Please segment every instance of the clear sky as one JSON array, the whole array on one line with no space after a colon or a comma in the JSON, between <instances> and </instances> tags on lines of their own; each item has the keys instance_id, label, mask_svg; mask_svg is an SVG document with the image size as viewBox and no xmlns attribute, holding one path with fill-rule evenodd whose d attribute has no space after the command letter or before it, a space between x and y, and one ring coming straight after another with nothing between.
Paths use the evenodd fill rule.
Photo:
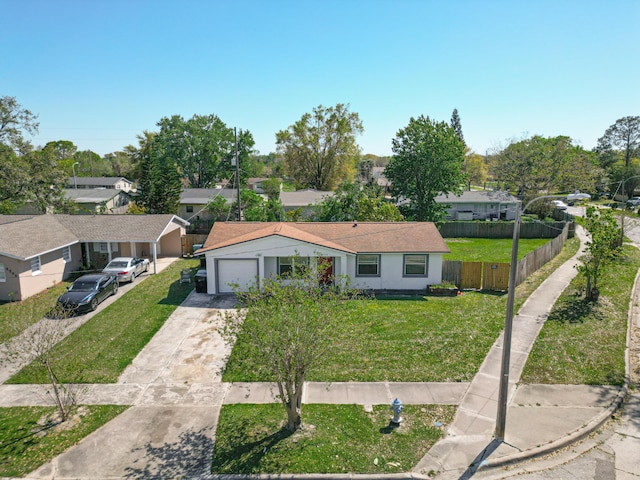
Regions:
<instances>
[{"instance_id":1,"label":"clear sky","mask_svg":"<svg viewBox=\"0 0 640 480\"><path fill-rule=\"evenodd\" d=\"M346 103L360 116L366 132L357 139L364 153L391 155L391 139L413 117L423 115L449 122L453 109L458 108L466 143L479 154L506 145L510 139L537 134L546 136L567 135L589 150L609 126L625 115L640 115L640 0L473 0L368 0L254 0L200 1L120 0L0 0L0 96L9 95L39 116L39 135L32 139L37 146L53 140L71 140L81 150L90 149L102 155L137 143L136 136L146 130L154 131L160 118L173 115L217 114L228 126L251 130L260 153L275 151L275 133L289 126L316 106Z\"/></svg>"}]
</instances>

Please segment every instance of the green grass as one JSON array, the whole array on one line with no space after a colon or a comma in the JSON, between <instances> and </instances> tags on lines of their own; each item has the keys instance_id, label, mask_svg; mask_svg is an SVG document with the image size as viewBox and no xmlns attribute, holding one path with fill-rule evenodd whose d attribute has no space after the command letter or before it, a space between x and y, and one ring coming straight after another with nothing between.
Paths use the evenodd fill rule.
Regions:
<instances>
[{"instance_id":1,"label":"green grass","mask_svg":"<svg viewBox=\"0 0 640 480\"><path fill-rule=\"evenodd\" d=\"M626 341L629 301L635 277L640 265L640 252L634 247L624 246L624 255L613 264L606 267L604 277L599 281L600 297L597 303L584 301L584 279L580 276L576 278L560 297L542 329L529 357L522 376L522 383L611 385L623 384L625 372L624 354Z\"/></svg>"},{"instance_id":2,"label":"green grass","mask_svg":"<svg viewBox=\"0 0 640 480\"><path fill-rule=\"evenodd\" d=\"M354 300L348 303L340 329L334 332L333 349L307 373L307 381L444 381L463 382L471 380L503 327L506 307L506 295L481 292L464 292L460 297L413 297L402 300ZM224 382L272 380L254 354L255 349L245 336L241 335L235 345L223 376ZM570 239L559 256L526 280L516 291L516 306L521 305L535 288L559 265L575 254L579 245L578 239ZM249 319L246 326L251 329Z\"/></svg>"},{"instance_id":3,"label":"green grass","mask_svg":"<svg viewBox=\"0 0 640 480\"><path fill-rule=\"evenodd\" d=\"M217 429L212 466L212 473L348 473L383 474L409 471L443 434L443 430L452 421L455 410L454 406L428 405L408 405L402 411L403 423L399 428L391 428L389 424L391 413L388 406L375 406L372 413L366 413L361 405L325 405L313 404L303 405L304 428L292 435L283 427L286 423L286 415L281 404L253 405L223 405ZM444 427L438 428L433 425L438 420Z\"/></svg>"},{"instance_id":4,"label":"green grass","mask_svg":"<svg viewBox=\"0 0 640 480\"><path fill-rule=\"evenodd\" d=\"M0 477L14 477L23 476L77 443L83 438L125 410L125 406L102 405L102 406L85 406L87 414L81 417L81 422L72 429L57 431L49 425L41 425L37 422L44 416L56 411L53 407L22 407L0 408Z\"/></svg>"},{"instance_id":5,"label":"green grass","mask_svg":"<svg viewBox=\"0 0 640 480\"><path fill-rule=\"evenodd\" d=\"M510 263L511 257L512 239L461 238L448 238L444 240L452 253L443 256L444 260L450 260L476 262ZM520 239L518 245L518 259L522 259L527 254L548 243L550 239Z\"/></svg>"},{"instance_id":6,"label":"green grass","mask_svg":"<svg viewBox=\"0 0 640 480\"><path fill-rule=\"evenodd\" d=\"M49 312L56 303L57 298L65 291L70 282L62 282L40 293L20 302L8 302L4 303L0 302L0 343L6 342L13 337L19 334L31 325L39 320Z\"/></svg>"},{"instance_id":7,"label":"green grass","mask_svg":"<svg viewBox=\"0 0 640 480\"><path fill-rule=\"evenodd\" d=\"M67 337L54 348L54 354L56 358L56 372L60 381L64 383L113 383L133 359L148 342L193 288L193 284L179 284L179 271L184 268L196 269L199 263L196 259L181 259L171 265L161 273L149 277L102 311ZM7 383L47 383L46 371L38 365L32 363L12 377Z\"/></svg>"}]
</instances>

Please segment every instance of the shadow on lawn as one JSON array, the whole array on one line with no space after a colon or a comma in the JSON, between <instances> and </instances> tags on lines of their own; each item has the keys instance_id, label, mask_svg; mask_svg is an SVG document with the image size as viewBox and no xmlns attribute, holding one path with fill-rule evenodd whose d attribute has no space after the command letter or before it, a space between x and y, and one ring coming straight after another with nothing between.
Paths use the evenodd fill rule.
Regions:
<instances>
[{"instance_id":1,"label":"shadow on lawn","mask_svg":"<svg viewBox=\"0 0 640 480\"><path fill-rule=\"evenodd\" d=\"M158 303L164 305L180 305L194 288L193 279L191 283L180 283L179 279L170 284L168 289L167 296L159 301Z\"/></svg>"},{"instance_id":2,"label":"shadow on lawn","mask_svg":"<svg viewBox=\"0 0 640 480\"><path fill-rule=\"evenodd\" d=\"M222 472L245 473L254 473L258 471L260 462L266 453L273 447L283 440L291 436L293 433L284 427L279 430L258 440L252 441L246 441L246 437L241 434L236 435L223 451L218 447L214 451L211 470L215 473Z\"/></svg>"},{"instance_id":3,"label":"shadow on lawn","mask_svg":"<svg viewBox=\"0 0 640 480\"><path fill-rule=\"evenodd\" d=\"M597 312L598 303L587 300L577 293L561 305L557 305L549 316L547 320L562 323L582 323Z\"/></svg>"}]
</instances>

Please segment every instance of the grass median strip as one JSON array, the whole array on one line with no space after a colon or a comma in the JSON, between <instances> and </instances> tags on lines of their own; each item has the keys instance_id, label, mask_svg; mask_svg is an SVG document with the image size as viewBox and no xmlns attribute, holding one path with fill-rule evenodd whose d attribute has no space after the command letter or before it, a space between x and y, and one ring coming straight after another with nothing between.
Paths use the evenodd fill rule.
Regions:
<instances>
[{"instance_id":1,"label":"grass median strip","mask_svg":"<svg viewBox=\"0 0 640 480\"><path fill-rule=\"evenodd\" d=\"M191 259L182 259L175 262L162 272L156 275L152 275L95 316L58 344L54 349L56 374L62 383L115 383L119 375L148 342L193 288L193 284L180 284L179 279L181 269L198 267L199 261ZM47 377L44 369L35 364L31 364L12 377L7 383L47 383Z\"/></svg>"},{"instance_id":2,"label":"grass median strip","mask_svg":"<svg viewBox=\"0 0 640 480\"><path fill-rule=\"evenodd\" d=\"M77 415L77 423L66 422L74 425L70 428L59 429L54 425L44 423L42 419L55 412L55 407L22 407L0 408L0 477L17 477L25 475L60 453L79 442L83 438L125 410L125 406L104 405L98 406L82 406Z\"/></svg>"},{"instance_id":3,"label":"grass median strip","mask_svg":"<svg viewBox=\"0 0 640 480\"><path fill-rule=\"evenodd\" d=\"M635 247L625 246L621 257L605 267L604 276L599 280L600 296L598 302L589 302L584 299L584 279L578 276L560 297L551 312L530 354L522 376L522 383L611 385L623 384L625 372L624 354L626 343L629 301L635 278L640 266L640 252Z\"/></svg>"},{"instance_id":4,"label":"grass median strip","mask_svg":"<svg viewBox=\"0 0 640 480\"><path fill-rule=\"evenodd\" d=\"M293 435L287 431L284 410L280 404L254 405L223 405L218 424L212 466L212 473L239 473L243 474L260 473L395 473L409 471L443 434L446 427L453 419L455 407L446 405L407 405L402 412L403 422L399 428L393 428L390 424L391 413L387 405L374 406L372 412L366 413L361 405L331 405L309 404L303 406L304 427Z\"/></svg>"}]
</instances>

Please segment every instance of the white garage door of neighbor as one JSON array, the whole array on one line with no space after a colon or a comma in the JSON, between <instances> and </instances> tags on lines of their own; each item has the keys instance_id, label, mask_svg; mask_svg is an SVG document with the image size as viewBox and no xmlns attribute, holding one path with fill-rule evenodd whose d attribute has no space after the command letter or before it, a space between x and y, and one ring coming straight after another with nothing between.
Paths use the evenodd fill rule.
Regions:
<instances>
[{"instance_id":1,"label":"white garage door of neighbor","mask_svg":"<svg viewBox=\"0 0 640 480\"><path fill-rule=\"evenodd\" d=\"M258 262L254 259L235 259L231 260L218 260L217 264L218 284L218 293L226 293L233 292L233 288L228 284L239 284L243 291L246 286L255 282L258 274Z\"/></svg>"}]
</instances>

